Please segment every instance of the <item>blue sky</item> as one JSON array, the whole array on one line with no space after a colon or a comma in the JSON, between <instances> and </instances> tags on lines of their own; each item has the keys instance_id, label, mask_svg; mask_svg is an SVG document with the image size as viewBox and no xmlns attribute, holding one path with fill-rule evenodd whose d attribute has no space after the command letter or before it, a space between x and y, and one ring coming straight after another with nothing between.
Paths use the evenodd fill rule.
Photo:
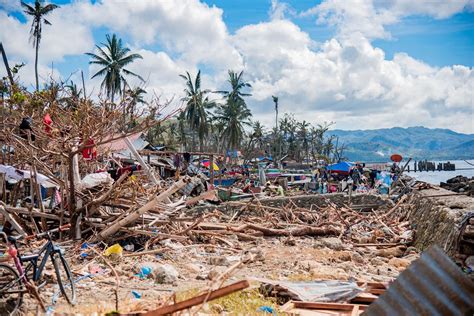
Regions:
<instances>
[{"instance_id":1,"label":"blue sky","mask_svg":"<svg viewBox=\"0 0 474 316\"><path fill-rule=\"evenodd\" d=\"M44 27L43 43L40 49L40 73L44 79L50 75L53 64L55 78L62 80L69 77L76 81L81 68L89 78L94 71L88 64L88 57L82 53L94 50L94 45L104 41L107 33L117 33L130 48L141 53L144 59L132 67L147 79L146 88L150 94L157 94L176 101L183 88L178 73L202 71L204 84L215 90L224 86L227 69L244 70L247 79L252 85L252 96L248 101L256 120L271 125L271 95L279 94L283 110L294 113L298 118L307 118L313 122L334 121L337 127L347 129L423 125L430 127L451 127L460 132L474 133L473 111L474 21L474 0L418 0L356 0L348 1L326 0L322 1L298 0L279 1L273 0L203 0L149 1L79 0L75 1L53 0L60 8L49 17L53 25ZM28 40L29 22L18 10L19 0L0 0L0 37L12 62L27 62L21 80L32 88L32 50ZM87 82L89 91L99 92L99 80Z\"/></svg>"},{"instance_id":2,"label":"blue sky","mask_svg":"<svg viewBox=\"0 0 474 316\"><path fill-rule=\"evenodd\" d=\"M436 19L423 15L417 15L405 18L398 24L388 27L393 39L387 40L378 40L373 43L385 51L388 58L392 58L396 52L405 52L432 65L443 66L456 64L474 66L474 12L463 12L452 16L448 19ZM207 3L224 9L224 19L230 31L234 32L245 25L263 22L268 20L268 14L271 4L270 0L241 0L237 1L221 0L206 0ZM322 42L331 38L335 32L334 28L323 25L317 25L311 17L291 17L291 19L315 40ZM301 0L285 1L295 10L299 12L308 10L321 1Z\"/></svg>"}]
</instances>

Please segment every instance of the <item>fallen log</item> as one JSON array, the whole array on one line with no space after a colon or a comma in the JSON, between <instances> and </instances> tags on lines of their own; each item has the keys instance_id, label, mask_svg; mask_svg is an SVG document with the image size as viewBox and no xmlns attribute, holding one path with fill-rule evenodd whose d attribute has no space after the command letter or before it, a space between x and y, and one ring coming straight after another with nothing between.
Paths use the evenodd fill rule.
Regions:
<instances>
[{"instance_id":1,"label":"fallen log","mask_svg":"<svg viewBox=\"0 0 474 316\"><path fill-rule=\"evenodd\" d=\"M221 288L186 300L170 305L164 306L152 311L150 311L142 315L149 316L154 316L172 314L179 311L191 308L191 307L222 297L249 287L249 283L246 279L241 281L237 282Z\"/></svg>"},{"instance_id":2,"label":"fallen log","mask_svg":"<svg viewBox=\"0 0 474 316\"><path fill-rule=\"evenodd\" d=\"M277 229L269 228L253 224L245 224L235 228L229 226L229 230L236 232L244 232L247 230L254 230L262 232L266 236L314 236L335 235L339 235L341 232L341 230L334 227L326 227L328 228L307 226L296 228L290 230L286 229Z\"/></svg>"},{"instance_id":3,"label":"fallen log","mask_svg":"<svg viewBox=\"0 0 474 316\"><path fill-rule=\"evenodd\" d=\"M93 242L97 242L106 238L114 234L118 231L123 227L128 225L139 219L139 217L153 208L159 203L163 201L182 188L188 183L187 179L183 179L175 183L169 188L164 192L157 196L152 199L144 205L126 216L113 222L110 226L101 231L93 240Z\"/></svg>"}]
</instances>

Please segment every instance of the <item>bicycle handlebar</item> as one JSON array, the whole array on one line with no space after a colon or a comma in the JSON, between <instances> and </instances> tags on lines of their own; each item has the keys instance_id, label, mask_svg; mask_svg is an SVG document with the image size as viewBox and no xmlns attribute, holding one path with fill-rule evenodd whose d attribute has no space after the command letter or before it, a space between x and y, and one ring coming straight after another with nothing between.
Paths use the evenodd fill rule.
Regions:
<instances>
[{"instance_id":1,"label":"bicycle handlebar","mask_svg":"<svg viewBox=\"0 0 474 316\"><path fill-rule=\"evenodd\" d=\"M62 231L64 231L70 228L71 226L71 224L66 224L54 229L37 234L29 235L25 237L25 240L29 240L37 238L40 238L48 235L51 233Z\"/></svg>"}]
</instances>

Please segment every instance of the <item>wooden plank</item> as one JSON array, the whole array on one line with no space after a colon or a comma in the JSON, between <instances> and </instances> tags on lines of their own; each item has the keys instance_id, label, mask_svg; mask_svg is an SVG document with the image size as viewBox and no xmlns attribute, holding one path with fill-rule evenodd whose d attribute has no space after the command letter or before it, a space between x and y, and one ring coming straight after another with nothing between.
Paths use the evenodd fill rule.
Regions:
<instances>
[{"instance_id":1,"label":"wooden plank","mask_svg":"<svg viewBox=\"0 0 474 316\"><path fill-rule=\"evenodd\" d=\"M299 301L292 301L293 304L295 308L317 309L337 310L341 310L352 311L354 306L357 304L332 303L313 302ZM363 305L359 305L359 309L363 310L367 307Z\"/></svg>"},{"instance_id":2,"label":"wooden plank","mask_svg":"<svg viewBox=\"0 0 474 316\"><path fill-rule=\"evenodd\" d=\"M5 209L1 204L0 207L0 213L2 213L6 221L9 221L17 232L22 235L26 235L26 233L23 228L13 217L9 212L5 210Z\"/></svg>"},{"instance_id":3,"label":"wooden plank","mask_svg":"<svg viewBox=\"0 0 474 316\"><path fill-rule=\"evenodd\" d=\"M249 287L249 283L247 280L243 280L232 284L210 292L211 293L205 293L187 300L182 301L171 305L164 306L152 311L150 311L142 315L150 316L154 316L170 314L183 310L188 309L192 307L203 303L209 301L222 297Z\"/></svg>"},{"instance_id":4,"label":"wooden plank","mask_svg":"<svg viewBox=\"0 0 474 316\"><path fill-rule=\"evenodd\" d=\"M39 217L49 219L56 220L60 221L60 217L56 215L48 213L43 213L41 212L37 209L33 209L30 211L26 208L21 207L17 207L5 206L5 209L9 212L15 213L18 214L31 215L35 217Z\"/></svg>"}]
</instances>

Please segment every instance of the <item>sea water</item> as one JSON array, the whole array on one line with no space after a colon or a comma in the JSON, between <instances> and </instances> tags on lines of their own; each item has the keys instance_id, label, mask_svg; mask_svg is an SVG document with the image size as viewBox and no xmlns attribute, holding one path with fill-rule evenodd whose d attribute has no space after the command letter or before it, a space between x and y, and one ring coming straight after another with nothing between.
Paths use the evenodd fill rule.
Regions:
<instances>
[{"instance_id":1,"label":"sea water","mask_svg":"<svg viewBox=\"0 0 474 316\"><path fill-rule=\"evenodd\" d=\"M456 176L461 175L469 178L474 177L474 160L473 159L469 160L453 160L448 162L455 164L456 170L454 171L432 171L414 172L414 162L410 162L410 171L408 175L418 180L426 182L437 185L441 182L446 182L446 180L450 179ZM445 163L449 161L434 161L437 167L438 162ZM404 162L399 165L403 166Z\"/></svg>"}]
</instances>

